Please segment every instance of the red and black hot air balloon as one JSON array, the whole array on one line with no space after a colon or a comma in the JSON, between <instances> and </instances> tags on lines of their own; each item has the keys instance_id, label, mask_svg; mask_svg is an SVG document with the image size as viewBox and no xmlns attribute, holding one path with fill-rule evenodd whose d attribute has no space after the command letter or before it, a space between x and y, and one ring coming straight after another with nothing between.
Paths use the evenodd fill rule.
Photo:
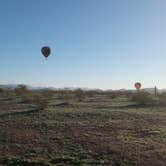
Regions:
<instances>
[{"instance_id":1,"label":"red and black hot air balloon","mask_svg":"<svg viewBox=\"0 0 166 166\"><path fill-rule=\"evenodd\" d=\"M141 86L141 83L140 82L136 82L135 84L135 88L138 90L140 90Z\"/></svg>"},{"instance_id":2,"label":"red and black hot air balloon","mask_svg":"<svg viewBox=\"0 0 166 166\"><path fill-rule=\"evenodd\" d=\"M44 57L47 59L48 57L51 53L51 48L47 46L45 46L41 48L41 51Z\"/></svg>"}]
</instances>

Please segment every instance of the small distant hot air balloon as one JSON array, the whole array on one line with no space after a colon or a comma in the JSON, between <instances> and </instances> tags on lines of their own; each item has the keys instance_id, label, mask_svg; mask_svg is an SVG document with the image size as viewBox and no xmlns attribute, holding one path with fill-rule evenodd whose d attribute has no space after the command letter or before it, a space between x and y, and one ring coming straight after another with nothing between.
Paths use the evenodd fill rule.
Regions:
<instances>
[{"instance_id":1,"label":"small distant hot air balloon","mask_svg":"<svg viewBox=\"0 0 166 166\"><path fill-rule=\"evenodd\" d=\"M137 82L135 84L135 88L138 90L140 90L141 86L141 83Z\"/></svg>"},{"instance_id":2,"label":"small distant hot air balloon","mask_svg":"<svg viewBox=\"0 0 166 166\"><path fill-rule=\"evenodd\" d=\"M41 48L41 51L44 57L47 59L47 58L51 53L51 48L47 46L45 46Z\"/></svg>"}]
</instances>

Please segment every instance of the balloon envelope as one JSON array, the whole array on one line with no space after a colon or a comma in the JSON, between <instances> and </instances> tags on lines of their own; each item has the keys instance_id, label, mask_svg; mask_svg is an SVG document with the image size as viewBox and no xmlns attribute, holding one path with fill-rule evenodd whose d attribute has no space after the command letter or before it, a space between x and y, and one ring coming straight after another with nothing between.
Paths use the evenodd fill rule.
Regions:
<instances>
[{"instance_id":1,"label":"balloon envelope","mask_svg":"<svg viewBox=\"0 0 166 166\"><path fill-rule=\"evenodd\" d=\"M43 55L47 58L51 53L51 48L47 46L45 46L41 48L41 51Z\"/></svg>"},{"instance_id":2,"label":"balloon envelope","mask_svg":"<svg viewBox=\"0 0 166 166\"><path fill-rule=\"evenodd\" d=\"M136 84L135 82L135 87L138 91L141 87L141 83L137 82Z\"/></svg>"}]
</instances>

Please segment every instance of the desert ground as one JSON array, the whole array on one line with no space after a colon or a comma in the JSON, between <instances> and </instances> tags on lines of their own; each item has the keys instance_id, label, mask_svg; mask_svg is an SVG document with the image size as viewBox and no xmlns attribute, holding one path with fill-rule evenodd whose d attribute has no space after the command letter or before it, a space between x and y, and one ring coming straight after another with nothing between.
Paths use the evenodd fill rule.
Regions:
<instances>
[{"instance_id":1,"label":"desert ground","mask_svg":"<svg viewBox=\"0 0 166 166\"><path fill-rule=\"evenodd\" d=\"M8 90L8 92L4 91L0 91L0 165L9 166L13 165L22 166L64 166L76 165L85 166L105 165L114 166L165 166L166 162L166 106L139 104L131 100L131 95L125 92L121 93L89 92L81 92L59 91L46 92L40 91L30 92L37 94L43 94L47 103L44 108L36 106L33 102L26 102L24 92L20 93L14 90Z\"/></svg>"}]
</instances>

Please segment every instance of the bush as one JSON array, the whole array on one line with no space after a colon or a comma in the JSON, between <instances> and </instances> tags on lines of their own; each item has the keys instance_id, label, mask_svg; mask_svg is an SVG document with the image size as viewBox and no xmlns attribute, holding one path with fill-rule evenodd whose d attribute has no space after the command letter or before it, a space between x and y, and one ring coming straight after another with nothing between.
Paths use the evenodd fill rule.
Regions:
<instances>
[{"instance_id":1,"label":"bush","mask_svg":"<svg viewBox=\"0 0 166 166\"><path fill-rule=\"evenodd\" d=\"M84 91L82 89L78 89L74 91L75 97L78 101L82 101L85 97Z\"/></svg>"},{"instance_id":2,"label":"bush","mask_svg":"<svg viewBox=\"0 0 166 166\"><path fill-rule=\"evenodd\" d=\"M24 102L27 103L36 105L38 108L38 109L43 110L48 106L48 101L43 95L39 93L29 92L28 94L23 97Z\"/></svg>"},{"instance_id":3,"label":"bush","mask_svg":"<svg viewBox=\"0 0 166 166\"><path fill-rule=\"evenodd\" d=\"M26 85L20 85L16 88L15 89L15 94L19 96L22 96L28 93L28 89Z\"/></svg>"},{"instance_id":4,"label":"bush","mask_svg":"<svg viewBox=\"0 0 166 166\"><path fill-rule=\"evenodd\" d=\"M98 93L94 90L88 90L86 93L87 96L89 97L93 97Z\"/></svg>"},{"instance_id":5,"label":"bush","mask_svg":"<svg viewBox=\"0 0 166 166\"><path fill-rule=\"evenodd\" d=\"M42 93L45 98L52 98L55 92L52 90L43 90Z\"/></svg>"},{"instance_id":6,"label":"bush","mask_svg":"<svg viewBox=\"0 0 166 166\"><path fill-rule=\"evenodd\" d=\"M166 105L166 93L162 93L158 95L159 103L161 105Z\"/></svg>"},{"instance_id":7,"label":"bush","mask_svg":"<svg viewBox=\"0 0 166 166\"><path fill-rule=\"evenodd\" d=\"M58 98L64 100L68 101L71 97L72 99L72 92L68 90L58 90L57 93Z\"/></svg>"},{"instance_id":8,"label":"bush","mask_svg":"<svg viewBox=\"0 0 166 166\"><path fill-rule=\"evenodd\" d=\"M107 92L107 96L111 99L114 99L121 96L118 94L114 91L115 92Z\"/></svg>"},{"instance_id":9,"label":"bush","mask_svg":"<svg viewBox=\"0 0 166 166\"><path fill-rule=\"evenodd\" d=\"M2 88L0 88L0 93L3 93L4 91L4 89Z\"/></svg>"},{"instance_id":10,"label":"bush","mask_svg":"<svg viewBox=\"0 0 166 166\"><path fill-rule=\"evenodd\" d=\"M132 95L131 100L141 105L143 105L154 104L154 100L152 96L150 96L152 95L146 92L140 91L142 92L138 92Z\"/></svg>"},{"instance_id":11,"label":"bush","mask_svg":"<svg viewBox=\"0 0 166 166\"><path fill-rule=\"evenodd\" d=\"M48 101L41 95L34 95L32 101L33 104L37 105L37 106L40 110L44 110L48 105Z\"/></svg>"}]
</instances>

